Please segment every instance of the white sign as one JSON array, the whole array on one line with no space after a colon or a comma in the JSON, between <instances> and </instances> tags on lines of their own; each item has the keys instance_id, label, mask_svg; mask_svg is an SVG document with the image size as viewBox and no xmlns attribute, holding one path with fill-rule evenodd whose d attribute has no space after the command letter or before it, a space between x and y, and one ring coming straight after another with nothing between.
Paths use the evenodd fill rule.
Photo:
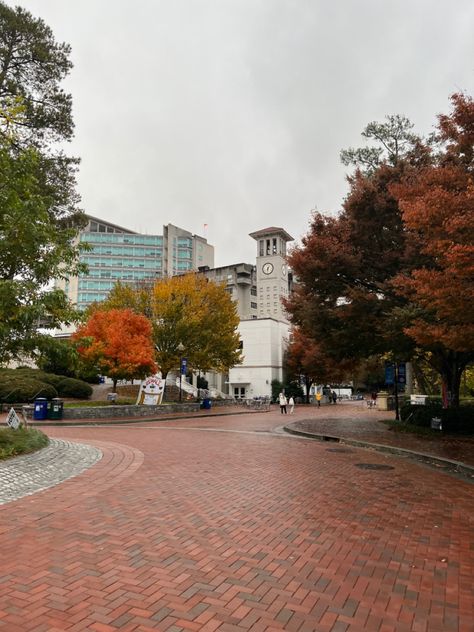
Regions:
<instances>
[{"instance_id":1,"label":"white sign","mask_svg":"<svg viewBox=\"0 0 474 632\"><path fill-rule=\"evenodd\" d=\"M165 380L159 375L155 375L147 378L141 384L137 400L137 405L143 404L144 405L161 405L165 386Z\"/></svg>"},{"instance_id":2,"label":"white sign","mask_svg":"<svg viewBox=\"0 0 474 632\"><path fill-rule=\"evenodd\" d=\"M19 428L21 424L20 420L16 412L12 406L7 416L6 421L7 425L15 430Z\"/></svg>"}]
</instances>

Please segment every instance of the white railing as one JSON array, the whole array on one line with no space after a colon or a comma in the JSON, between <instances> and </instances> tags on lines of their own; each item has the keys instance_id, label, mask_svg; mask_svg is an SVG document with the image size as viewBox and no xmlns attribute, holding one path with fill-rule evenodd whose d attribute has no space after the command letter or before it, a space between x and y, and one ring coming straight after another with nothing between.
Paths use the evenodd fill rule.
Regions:
<instances>
[{"instance_id":1,"label":"white railing","mask_svg":"<svg viewBox=\"0 0 474 632\"><path fill-rule=\"evenodd\" d=\"M180 382L180 377L172 374L167 377L166 382L168 384L176 387L186 393L189 394L198 399L208 398L215 399L234 399L229 395L215 388L205 389L199 389L183 378Z\"/></svg>"}]
</instances>

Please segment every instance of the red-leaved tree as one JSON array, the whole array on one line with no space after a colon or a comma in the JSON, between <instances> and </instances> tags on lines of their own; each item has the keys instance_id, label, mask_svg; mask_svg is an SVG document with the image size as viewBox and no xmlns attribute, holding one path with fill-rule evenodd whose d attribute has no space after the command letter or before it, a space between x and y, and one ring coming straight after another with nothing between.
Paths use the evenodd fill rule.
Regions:
<instances>
[{"instance_id":1,"label":"red-leaved tree","mask_svg":"<svg viewBox=\"0 0 474 632\"><path fill-rule=\"evenodd\" d=\"M451 99L454 107L451 116L439 116L438 139L442 148L430 165L416 171L391 189L397 198L405 226L415 237L421 252L427 255L427 264L397 275L393 283L399 294L407 298L414 307L414 318L404 330L419 346L430 349L442 379L445 404L457 405L461 375L468 363L474 359L474 321L473 317L474 287L474 101L463 94L454 94Z\"/></svg>"},{"instance_id":2,"label":"red-leaved tree","mask_svg":"<svg viewBox=\"0 0 474 632\"><path fill-rule=\"evenodd\" d=\"M356 360L390 353L393 359L406 360L421 355L440 373L446 394L445 405L459 404L459 385L463 370L474 358L473 287L474 221L473 180L474 110L471 98L459 94L452 97L453 113L439 117L438 133L433 142L424 141L411 133L411 124L401 117L390 117L388 124L369 124L364 135L382 145L386 150L349 150L344 156L358 167L349 179L350 190L339 216L333 218L315 213L308 233L288 257L299 284L286 303L293 323L320 344L324 353L336 360Z\"/></svg>"},{"instance_id":3,"label":"red-leaved tree","mask_svg":"<svg viewBox=\"0 0 474 632\"><path fill-rule=\"evenodd\" d=\"M79 354L86 363L95 365L100 373L112 378L114 390L119 379L129 380L142 378L157 371L157 367L154 360L154 350L152 342L152 327L150 321L145 317L135 313L129 309L112 309L108 311L95 310L85 325L79 328L73 337L76 342Z\"/></svg>"},{"instance_id":4,"label":"red-leaved tree","mask_svg":"<svg viewBox=\"0 0 474 632\"><path fill-rule=\"evenodd\" d=\"M306 403L309 403L309 398L310 388L313 383L324 384L341 382L351 366L349 363L338 363L324 353L324 346L313 338L306 335L300 328L296 327L292 332L286 352L285 363L285 371L290 375L304 380L306 393Z\"/></svg>"}]
</instances>

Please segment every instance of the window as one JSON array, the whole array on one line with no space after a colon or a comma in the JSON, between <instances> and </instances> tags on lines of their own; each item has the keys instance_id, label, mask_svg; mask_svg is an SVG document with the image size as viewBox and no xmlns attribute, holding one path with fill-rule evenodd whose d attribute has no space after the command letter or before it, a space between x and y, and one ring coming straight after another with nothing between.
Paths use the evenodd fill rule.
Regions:
<instances>
[{"instance_id":1,"label":"window","mask_svg":"<svg viewBox=\"0 0 474 632\"><path fill-rule=\"evenodd\" d=\"M253 302L251 302L251 308L253 309L257 309L257 303Z\"/></svg>"}]
</instances>

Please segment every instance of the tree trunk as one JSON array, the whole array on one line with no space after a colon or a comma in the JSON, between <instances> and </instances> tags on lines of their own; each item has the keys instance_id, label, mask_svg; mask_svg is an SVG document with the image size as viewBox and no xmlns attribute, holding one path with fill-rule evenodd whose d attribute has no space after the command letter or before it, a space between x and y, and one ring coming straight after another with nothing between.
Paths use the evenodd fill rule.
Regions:
<instances>
[{"instance_id":1,"label":"tree trunk","mask_svg":"<svg viewBox=\"0 0 474 632\"><path fill-rule=\"evenodd\" d=\"M304 377L305 383L305 396L306 404L310 404L310 390L312 381L310 376L305 375Z\"/></svg>"},{"instance_id":2,"label":"tree trunk","mask_svg":"<svg viewBox=\"0 0 474 632\"><path fill-rule=\"evenodd\" d=\"M459 407L459 399L461 379L462 374L465 368L472 358L468 353L450 351L438 355L434 355L435 362L432 363L439 372L442 380L442 399L444 408Z\"/></svg>"},{"instance_id":3,"label":"tree trunk","mask_svg":"<svg viewBox=\"0 0 474 632\"><path fill-rule=\"evenodd\" d=\"M442 394L443 408L458 407L459 405L459 396L461 376L463 368L455 367L454 366L441 373L442 381Z\"/></svg>"},{"instance_id":4,"label":"tree trunk","mask_svg":"<svg viewBox=\"0 0 474 632\"><path fill-rule=\"evenodd\" d=\"M113 391L115 394L117 385L118 380L117 378L113 378Z\"/></svg>"}]
</instances>

